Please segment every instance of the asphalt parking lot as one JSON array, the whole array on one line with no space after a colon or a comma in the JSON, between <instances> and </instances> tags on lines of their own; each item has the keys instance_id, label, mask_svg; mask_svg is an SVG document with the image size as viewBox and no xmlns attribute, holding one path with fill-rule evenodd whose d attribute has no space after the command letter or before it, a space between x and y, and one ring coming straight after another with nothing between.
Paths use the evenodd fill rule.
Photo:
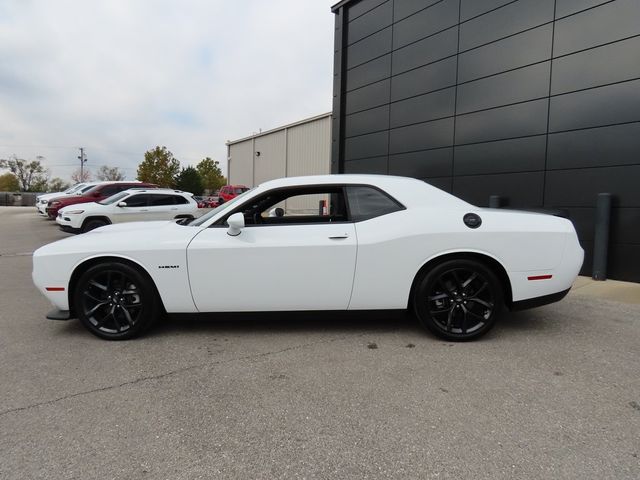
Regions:
<instances>
[{"instance_id":1,"label":"asphalt parking lot","mask_svg":"<svg viewBox=\"0 0 640 480\"><path fill-rule=\"evenodd\" d=\"M508 316L483 340L465 344L446 343L422 332L410 319L395 315L362 315L223 318L214 322L168 320L140 340L110 343L93 337L76 322L54 322L43 318L50 306L31 283L31 253L40 245L68 236L29 208L0 208L0 479L142 478L157 479L234 478L430 478L511 479L515 478L640 479L640 306L575 295L557 304Z\"/></svg>"}]
</instances>

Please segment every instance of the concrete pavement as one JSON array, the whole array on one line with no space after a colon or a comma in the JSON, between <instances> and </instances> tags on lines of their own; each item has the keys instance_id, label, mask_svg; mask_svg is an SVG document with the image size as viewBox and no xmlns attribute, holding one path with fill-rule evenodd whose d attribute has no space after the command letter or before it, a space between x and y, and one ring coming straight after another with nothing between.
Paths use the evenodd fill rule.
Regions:
<instances>
[{"instance_id":1,"label":"concrete pavement","mask_svg":"<svg viewBox=\"0 0 640 480\"><path fill-rule=\"evenodd\" d=\"M55 479L338 478L427 478L512 479L585 478L638 479L640 470L640 307L580 293L584 286L558 304L509 315L483 340L466 344L445 343L421 331L412 320L401 316L344 315L226 318L211 322L167 321L141 340L108 343L93 337L76 322L54 322L43 319L50 305L31 285L29 253L39 245L67 236L30 209L0 209L0 464L0 479Z\"/></svg>"},{"instance_id":2,"label":"concrete pavement","mask_svg":"<svg viewBox=\"0 0 640 480\"><path fill-rule=\"evenodd\" d=\"M598 298L632 304L640 304L640 283L625 282L613 280L600 281L596 281L588 277L580 276L576 281L570 293L572 295L587 296L593 298Z\"/></svg>"}]
</instances>

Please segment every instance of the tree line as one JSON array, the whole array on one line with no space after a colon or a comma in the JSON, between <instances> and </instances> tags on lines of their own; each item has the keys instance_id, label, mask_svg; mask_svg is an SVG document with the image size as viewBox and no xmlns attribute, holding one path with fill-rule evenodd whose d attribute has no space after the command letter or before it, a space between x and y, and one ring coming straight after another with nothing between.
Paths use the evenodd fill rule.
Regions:
<instances>
[{"instance_id":1,"label":"tree line","mask_svg":"<svg viewBox=\"0 0 640 480\"><path fill-rule=\"evenodd\" d=\"M182 167L178 159L165 147L158 146L145 152L144 159L137 167L137 180L157 184L158 186L178 189L200 195L205 191L213 193L226 183L226 179L223 175L218 162L209 157L205 157L195 166ZM25 160L14 155L7 159L0 159L0 168L9 171L0 175L0 191L16 191L31 192L62 191L69 187L70 183L58 177L51 178L48 169L42 164L43 157L38 157L34 160ZM102 165L95 174L95 179L102 181L118 181L127 179L125 175L118 167ZM78 169L71 174L71 179L73 183L92 181L94 177L88 168Z\"/></svg>"}]
</instances>

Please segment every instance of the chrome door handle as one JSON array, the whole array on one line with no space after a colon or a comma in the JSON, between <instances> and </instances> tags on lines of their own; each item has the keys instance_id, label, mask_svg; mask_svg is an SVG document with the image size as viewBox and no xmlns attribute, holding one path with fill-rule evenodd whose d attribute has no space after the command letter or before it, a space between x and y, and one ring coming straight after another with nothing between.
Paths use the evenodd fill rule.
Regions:
<instances>
[{"instance_id":1,"label":"chrome door handle","mask_svg":"<svg viewBox=\"0 0 640 480\"><path fill-rule=\"evenodd\" d=\"M330 236L327 238L334 240L341 239L345 239L349 237L349 236L346 232L345 234L339 235Z\"/></svg>"}]
</instances>

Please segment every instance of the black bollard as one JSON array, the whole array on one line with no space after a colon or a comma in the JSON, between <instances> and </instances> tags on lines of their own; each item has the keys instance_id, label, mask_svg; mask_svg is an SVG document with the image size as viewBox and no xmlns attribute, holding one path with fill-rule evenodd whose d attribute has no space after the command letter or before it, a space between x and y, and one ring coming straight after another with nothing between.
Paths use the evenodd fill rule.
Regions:
<instances>
[{"instance_id":1,"label":"black bollard","mask_svg":"<svg viewBox=\"0 0 640 480\"><path fill-rule=\"evenodd\" d=\"M489 207L492 208L501 208L503 203L502 201L502 197L498 195L491 195L489 198Z\"/></svg>"},{"instance_id":2,"label":"black bollard","mask_svg":"<svg viewBox=\"0 0 640 480\"><path fill-rule=\"evenodd\" d=\"M612 196L608 193L599 193L597 199L595 221L595 231L593 261L593 268L592 279L602 281L607 279L607 264L610 220L611 210L611 204Z\"/></svg>"}]
</instances>

